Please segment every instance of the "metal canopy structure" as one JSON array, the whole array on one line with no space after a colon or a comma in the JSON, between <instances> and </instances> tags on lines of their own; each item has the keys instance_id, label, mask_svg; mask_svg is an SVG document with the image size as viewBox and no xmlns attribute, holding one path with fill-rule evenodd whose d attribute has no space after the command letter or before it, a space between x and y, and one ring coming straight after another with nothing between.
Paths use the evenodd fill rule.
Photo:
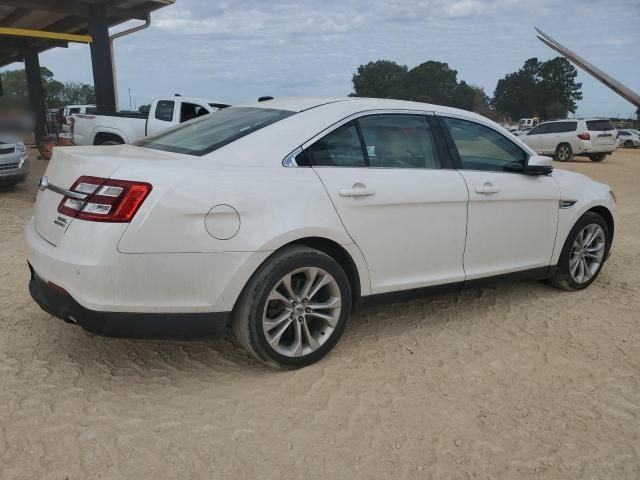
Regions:
<instances>
[{"instance_id":1,"label":"metal canopy structure","mask_svg":"<svg viewBox=\"0 0 640 480\"><path fill-rule=\"evenodd\" d=\"M150 13L160 8L173 4L175 0L0 0L0 67L24 60L30 100L36 113L36 139L42 138L44 131L44 121L45 115L44 96L40 76L39 53L58 47L67 47L69 42L82 42L90 44L97 108L106 111L114 111L116 107L115 90L109 28L127 21L136 19L148 21ZM0 96L3 88L0 84Z\"/></svg>"},{"instance_id":2,"label":"metal canopy structure","mask_svg":"<svg viewBox=\"0 0 640 480\"><path fill-rule=\"evenodd\" d=\"M542 42L568 59L584 70L619 95L637 107L638 116L640 116L640 95L624 85L589 62L585 59L561 44L540 29L535 27L536 32L538 33L537 38Z\"/></svg>"}]
</instances>

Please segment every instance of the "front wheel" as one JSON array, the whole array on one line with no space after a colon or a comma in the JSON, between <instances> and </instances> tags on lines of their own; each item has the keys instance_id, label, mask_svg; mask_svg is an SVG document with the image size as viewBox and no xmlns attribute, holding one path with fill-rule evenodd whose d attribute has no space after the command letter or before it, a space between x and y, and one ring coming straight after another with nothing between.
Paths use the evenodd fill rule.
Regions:
<instances>
[{"instance_id":1,"label":"front wheel","mask_svg":"<svg viewBox=\"0 0 640 480\"><path fill-rule=\"evenodd\" d=\"M579 290L588 287L598 276L607 257L611 243L611 236L608 225L602 216L593 212L587 212L576 223L568 236L559 260L556 273L550 280L553 286L569 291Z\"/></svg>"},{"instance_id":2,"label":"front wheel","mask_svg":"<svg viewBox=\"0 0 640 480\"><path fill-rule=\"evenodd\" d=\"M557 146L556 151L556 157L559 161L566 162L573 160L573 152L570 144L566 143L562 143Z\"/></svg>"},{"instance_id":3,"label":"front wheel","mask_svg":"<svg viewBox=\"0 0 640 480\"><path fill-rule=\"evenodd\" d=\"M634 146L633 142L630 140L628 140L624 142L624 146L627 148L633 148Z\"/></svg>"},{"instance_id":4,"label":"front wheel","mask_svg":"<svg viewBox=\"0 0 640 480\"><path fill-rule=\"evenodd\" d=\"M342 268L333 258L318 250L302 246L290 246L276 253L262 265L247 284L234 310L233 327L237 339L257 360L276 368L288 367L293 368L306 366L319 360L333 348L342 334L351 311L351 290L348 278Z\"/></svg>"}]
</instances>

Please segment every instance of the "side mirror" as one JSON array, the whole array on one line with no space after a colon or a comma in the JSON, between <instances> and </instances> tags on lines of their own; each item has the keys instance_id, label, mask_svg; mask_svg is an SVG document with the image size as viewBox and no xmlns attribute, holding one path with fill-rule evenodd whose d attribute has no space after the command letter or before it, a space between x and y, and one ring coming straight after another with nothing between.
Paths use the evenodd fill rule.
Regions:
<instances>
[{"instance_id":1,"label":"side mirror","mask_svg":"<svg viewBox=\"0 0 640 480\"><path fill-rule=\"evenodd\" d=\"M552 158L546 156L538 155L532 155L528 160L525 169L524 173L531 175L549 175L553 170L553 162Z\"/></svg>"}]
</instances>

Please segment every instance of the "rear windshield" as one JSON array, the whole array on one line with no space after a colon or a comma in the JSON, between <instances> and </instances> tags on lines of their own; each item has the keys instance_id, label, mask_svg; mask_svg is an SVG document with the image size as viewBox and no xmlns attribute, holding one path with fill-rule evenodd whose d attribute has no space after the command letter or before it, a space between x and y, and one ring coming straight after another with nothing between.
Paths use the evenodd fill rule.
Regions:
<instances>
[{"instance_id":1,"label":"rear windshield","mask_svg":"<svg viewBox=\"0 0 640 480\"><path fill-rule=\"evenodd\" d=\"M603 120L591 120L587 121L587 129L590 131L608 131L615 130L615 128L611 122L611 121L605 119Z\"/></svg>"},{"instance_id":2,"label":"rear windshield","mask_svg":"<svg viewBox=\"0 0 640 480\"><path fill-rule=\"evenodd\" d=\"M295 112L282 110L246 107L229 107L205 116L200 117L166 130L155 136L145 138L135 143L135 145L147 148L199 156L209 153L267 126L277 122L294 114Z\"/></svg>"}]
</instances>

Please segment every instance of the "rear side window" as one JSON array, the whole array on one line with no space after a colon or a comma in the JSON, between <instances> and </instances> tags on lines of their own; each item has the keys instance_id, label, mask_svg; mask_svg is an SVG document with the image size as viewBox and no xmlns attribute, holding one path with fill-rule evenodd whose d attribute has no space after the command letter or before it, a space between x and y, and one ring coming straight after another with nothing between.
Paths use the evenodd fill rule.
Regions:
<instances>
[{"instance_id":1,"label":"rear side window","mask_svg":"<svg viewBox=\"0 0 640 480\"><path fill-rule=\"evenodd\" d=\"M370 167L403 168L440 168L440 163L436 153L435 144L429 125L423 116L390 114L391 115L377 115L362 117L358 121L364 141Z\"/></svg>"},{"instance_id":2,"label":"rear side window","mask_svg":"<svg viewBox=\"0 0 640 480\"><path fill-rule=\"evenodd\" d=\"M486 126L470 121L444 117L445 121L448 127L460 157L464 169L486 171L523 172L527 153L503 135Z\"/></svg>"},{"instance_id":3,"label":"rear side window","mask_svg":"<svg viewBox=\"0 0 640 480\"><path fill-rule=\"evenodd\" d=\"M355 122L350 122L333 131L312 145L307 151L309 158L314 166L365 167L365 158Z\"/></svg>"},{"instance_id":4,"label":"rear side window","mask_svg":"<svg viewBox=\"0 0 640 480\"><path fill-rule=\"evenodd\" d=\"M87 107L86 109L86 113L89 114L93 114L97 113L97 107Z\"/></svg>"},{"instance_id":5,"label":"rear side window","mask_svg":"<svg viewBox=\"0 0 640 480\"><path fill-rule=\"evenodd\" d=\"M553 123L547 124L547 129L546 133L564 133L576 131L577 127L577 122L557 122Z\"/></svg>"},{"instance_id":6,"label":"rear side window","mask_svg":"<svg viewBox=\"0 0 640 480\"><path fill-rule=\"evenodd\" d=\"M610 120L604 119L599 120L590 120L586 122L588 131L607 131L616 130Z\"/></svg>"},{"instance_id":7,"label":"rear side window","mask_svg":"<svg viewBox=\"0 0 640 480\"><path fill-rule=\"evenodd\" d=\"M173 118L174 109L175 101L168 101L164 100L162 101L158 101L156 107L155 118L159 120L164 121L170 122Z\"/></svg>"},{"instance_id":8,"label":"rear side window","mask_svg":"<svg viewBox=\"0 0 640 480\"><path fill-rule=\"evenodd\" d=\"M70 108L69 111L69 115L77 114L80 113L81 108Z\"/></svg>"},{"instance_id":9,"label":"rear side window","mask_svg":"<svg viewBox=\"0 0 640 480\"><path fill-rule=\"evenodd\" d=\"M209 153L265 127L295 114L295 112L282 110L247 107L230 107L218 111L213 114L199 117L190 122L181 124L164 131L155 136L148 137L135 143L135 145L148 148L200 156Z\"/></svg>"}]
</instances>

